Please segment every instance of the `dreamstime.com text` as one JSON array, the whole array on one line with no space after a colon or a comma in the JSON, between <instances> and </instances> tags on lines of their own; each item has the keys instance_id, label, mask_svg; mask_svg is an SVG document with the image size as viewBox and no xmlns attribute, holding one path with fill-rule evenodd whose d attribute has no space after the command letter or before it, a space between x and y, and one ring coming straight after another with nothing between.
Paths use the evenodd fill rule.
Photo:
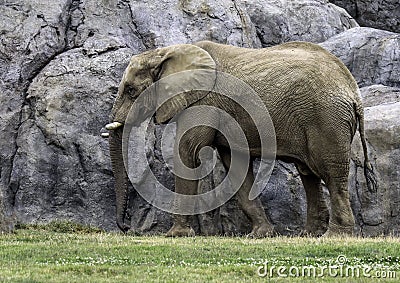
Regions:
<instances>
[{"instance_id":1,"label":"dreamstime.com text","mask_svg":"<svg viewBox=\"0 0 400 283\"><path fill-rule=\"evenodd\" d=\"M327 277L357 278L379 278L392 279L396 278L396 272L387 267L383 267L378 270L368 265L354 266L346 263L348 262L346 257L342 255L337 257L336 261L328 265L315 265L295 266L273 265L266 261L262 265L257 268L257 276L270 278L277 277L283 278L290 277L318 278Z\"/></svg>"}]
</instances>

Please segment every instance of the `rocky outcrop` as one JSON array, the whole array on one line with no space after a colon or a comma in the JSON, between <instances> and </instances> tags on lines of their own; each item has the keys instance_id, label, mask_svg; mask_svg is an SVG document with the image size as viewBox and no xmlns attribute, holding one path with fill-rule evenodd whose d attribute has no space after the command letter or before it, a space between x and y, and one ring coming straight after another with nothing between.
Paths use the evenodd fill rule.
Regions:
<instances>
[{"instance_id":1,"label":"rocky outcrop","mask_svg":"<svg viewBox=\"0 0 400 283\"><path fill-rule=\"evenodd\" d=\"M354 27L358 27L357 22L353 20L345 10L335 5L327 3L324 1L307 1L303 0L297 1L259 0L261 1L246 1L246 9L250 16L251 20L254 24L263 47L273 46L288 41L307 41L317 43L323 42L334 35Z\"/></svg>"},{"instance_id":2,"label":"rocky outcrop","mask_svg":"<svg viewBox=\"0 0 400 283\"><path fill-rule=\"evenodd\" d=\"M398 176L400 169L400 164L399 160L400 152L400 123L399 119L400 115L400 88L387 87L380 85L374 85L361 89L362 96L365 109L365 114L366 134L368 141L370 157L378 177L378 188L377 192L371 192L365 189L366 185L363 176L363 171L360 166L362 163L362 155L361 144L357 135L355 138L353 144L352 168L350 174L350 186L352 194L352 198L353 210L360 226L360 230L363 235L372 235L377 236L383 234L390 234L399 235L399 222L400 180Z\"/></svg>"},{"instance_id":3,"label":"rocky outcrop","mask_svg":"<svg viewBox=\"0 0 400 283\"><path fill-rule=\"evenodd\" d=\"M13 162L13 170L10 177L8 194L13 203L13 210L21 222L44 221L54 218L64 218L87 224L101 223L105 226L113 225L113 210L109 200L113 194L112 189L112 176L108 154L108 143L99 136L99 130L108 121L106 111L110 111L116 89L116 85L123 72L132 53L130 49L122 48L117 50L99 54L91 58L85 55L85 49L74 49L63 53L54 59L32 80L27 91L26 102L22 109L21 120L16 141L17 149Z\"/></svg>"},{"instance_id":4,"label":"rocky outcrop","mask_svg":"<svg viewBox=\"0 0 400 283\"><path fill-rule=\"evenodd\" d=\"M98 226L110 230L115 229L115 201L107 140L101 139L99 133L108 118L121 76L131 55L157 47L206 39L234 45L258 48L292 40L305 40L320 43L342 59L354 74L361 86L384 84L362 89L366 106L367 133L372 157L379 175L380 189L376 196L366 192L361 168L361 153L355 140L351 177L352 201L359 229L363 234L398 233L400 227L397 205L400 199L397 181L400 169L392 164L398 164L398 123L393 116L398 114L399 60L398 56L399 36L394 33L364 28L360 29L344 10L322 0L283 1L267 0L241 1L145 1L113 0L100 2L92 0L56 0L50 6L47 0L19 1L0 1L0 80L0 174L0 209L7 218L26 223L65 219ZM261 197L267 213L279 232L286 234L297 234L305 224L305 195L294 165L277 162L271 178ZM234 199L215 211L196 217L194 225L198 232L205 234L242 234L248 232L251 226ZM129 212L132 224L136 231L146 233L163 233L171 226L171 216L151 206L131 189ZM160 141L162 126L156 126L153 132L154 152L150 160L152 169L160 181L170 187L174 186L173 177L163 163ZM218 163L213 176L201 181L200 190L207 191L226 176L222 165ZM4 221L0 212L0 225L9 221Z\"/></svg>"},{"instance_id":5,"label":"rocky outcrop","mask_svg":"<svg viewBox=\"0 0 400 283\"><path fill-rule=\"evenodd\" d=\"M400 102L400 88L392 87L388 87L384 85L371 85L373 86L364 87L360 89L361 94L363 102L363 106L368 108L371 107L378 106L382 104L390 104Z\"/></svg>"},{"instance_id":6,"label":"rocky outcrop","mask_svg":"<svg viewBox=\"0 0 400 283\"><path fill-rule=\"evenodd\" d=\"M13 163L17 148L16 141L19 127L21 123L22 107L25 102L26 91L30 82L40 70L44 66L55 56L63 51L65 44L65 36L67 23L66 12L71 8L66 1L59 1L53 5L42 2L26 3L22 1L12 3L3 1L0 4L1 23L0 70L0 129L2 136L0 140L0 188L4 197L5 215L11 214L13 209L13 202L8 197L10 193L10 178L13 171Z\"/></svg>"},{"instance_id":7,"label":"rocky outcrop","mask_svg":"<svg viewBox=\"0 0 400 283\"><path fill-rule=\"evenodd\" d=\"M400 87L400 34L380 30L369 28L355 28L332 37L320 45L327 49L342 60L352 73L356 79L360 87L376 84L382 84L388 86Z\"/></svg>"},{"instance_id":8,"label":"rocky outcrop","mask_svg":"<svg viewBox=\"0 0 400 283\"><path fill-rule=\"evenodd\" d=\"M8 233L13 231L15 226L14 219L8 215L7 216L6 211L4 203L4 196L2 191L0 191L0 235L4 233Z\"/></svg>"},{"instance_id":9,"label":"rocky outcrop","mask_svg":"<svg viewBox=\"0 0 400 283\"><path fill-rule=\"evenodd\" d=\"M361 26L377 28L378 29L382 29L399 33L400 31L400 2L397 0L378 0L380 1L372 0L330 0L330 2L346 9L350 14Z\"/></svg>"}]
</instances>

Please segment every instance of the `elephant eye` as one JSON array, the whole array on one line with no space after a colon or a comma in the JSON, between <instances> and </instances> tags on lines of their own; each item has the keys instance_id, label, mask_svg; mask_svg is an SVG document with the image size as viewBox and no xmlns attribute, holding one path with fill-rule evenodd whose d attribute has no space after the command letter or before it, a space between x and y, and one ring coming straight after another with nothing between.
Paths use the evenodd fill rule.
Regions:
<instances>
[{"instance_id":1,"label":"elephant eye","mask_svg":"<svg viewBox=\"0 0 400 283\"><path fill-rule=\"evenodd\" d=\"M130 85L126 85L125 88L125 92L124 90L125 94L126 94L132 98L134 98L136 94L137 90L134 86Z\"/></svg>"}]
</instances>

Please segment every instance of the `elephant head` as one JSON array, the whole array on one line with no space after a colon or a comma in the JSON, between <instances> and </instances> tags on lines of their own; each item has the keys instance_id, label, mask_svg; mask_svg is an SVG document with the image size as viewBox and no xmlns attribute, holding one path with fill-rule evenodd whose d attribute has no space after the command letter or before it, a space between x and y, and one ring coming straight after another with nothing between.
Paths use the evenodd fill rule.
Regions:
<instances>
[{"instance_id":1,"label":"elephant head","mask_svg":"<svg viewBox=\"0 0 400 283\"><path fill-rule=\"evenodd\" d=\"M125 223L125 219L128 197L128 185L129 181L127 173L124 166L122 147L123 126L133 104L141 93L147 88L155 82L169 75L184 71L202 69L214 70L216 66L215 62L207 52L199 47L187 44L183 44L152 50L132 57L128 66L125 71L118 90L118 94L111 113L110 122L105 128L111 132L102 135L109 138L109 144L110 154L114 176L116 181L115 186L117 214L117 224L120 229L125 232L131 228ZM166 122L186 107L196 102L207 94L205 91L202 95L186 92L169 100L158 109L156 113L156 121L160 123ZM143 109L146 109L146 105L143 105Z\"/></svg>"}]
</instances>

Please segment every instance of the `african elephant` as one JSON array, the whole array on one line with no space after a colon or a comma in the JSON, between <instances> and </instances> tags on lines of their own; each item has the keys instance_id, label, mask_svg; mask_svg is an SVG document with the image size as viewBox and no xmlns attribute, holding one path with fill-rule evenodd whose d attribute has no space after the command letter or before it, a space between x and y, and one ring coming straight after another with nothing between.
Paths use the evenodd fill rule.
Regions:
<instances>
[{"instance_id":1,"label":"african elephant","mask_svg":"<svg viewBox=\"0 0 400 283\"><path fill-rule=\"evenodd\" d=\"M110 124L105 127L109 130L109 144L113 170L116 181L115 187L117 203L117 224L121 230L126 231L130 228L124 221L127 205L127 186L129 181L123 163L121 143L124 122L132 105L139 94L156 81L181 71L203 69L221 71L238 77L252 87L268 109L275 128L277 152L277 159L296 164L305 189L307 202L307 216L305 233L315 235L353 234L355 223L349 200L348 181L351 143L358 126L365 158L364 171L370 190L377 188L373 169L368 159L367 148L364 133L363 109L357 84L351 74L341 61L319 46L311 43L301 42L293 42L262 49L247 49L204 41L193 44L181 44L148 51L132 57L122 79L112 111ZM242 128L247 129L247 137L253 158L260 157L257 152L258 140L253 138L251 127L241 115L238 106L217 98L212 92L205 92L201 95L189 92L177 97L156 113L156 123L164 123L184 109L198 105L210 105L228 112L236 118ZM198 155L201 148L208 145L216 148L224 165L229 168L231 153L229 147L213 128L200 126L184 136L178 150L184 163L191 168L198 166ZM251 162L246 177L237 195L240 206L252 222L252 236L267 236L274 233L273 227L267 217L259 199L250 200L248 196L254 180ZM193 230L190 225L190 216L175 214L174 223L167 236L180 236L193 235ZM185 179L175 176L175 191L184 194L196 194L197 181ZM321 179L325 183L330 193L331 208L330 213L323 197ZM216 117L203 117L207 119L220 119ZM185 115L183 119L191 119Z\"/></svg>"}]
</instances>

